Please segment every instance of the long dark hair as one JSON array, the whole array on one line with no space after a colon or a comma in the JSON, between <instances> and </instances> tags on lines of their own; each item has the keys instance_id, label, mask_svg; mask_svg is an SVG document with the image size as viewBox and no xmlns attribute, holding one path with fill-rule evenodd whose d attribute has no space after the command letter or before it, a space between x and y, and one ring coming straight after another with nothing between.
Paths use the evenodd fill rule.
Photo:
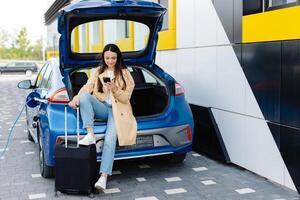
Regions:
<instances>
[{"instance_id":1,"label":"long dark hair","mask_svg":"<svg viewBox=\"0 0 300 200\"><path fill-rule=\"evenodd\" d=\"M121 89L125 89L126 87L126 83L122 73L122 69L126 69L127 68L124 62L122 54L118 46L114 44L107 44L104 48L102 53L101 55L102 63L102 67L100 67L99 72L99 74L103 73L108 67L106 63L105 62L104 55L106 51L110 51L116 53L117 55L117 61L115 66L114 75L115 76L114 81L115 82L117 78L119 78L120 75L124 83L124 87ZM101 81L102 80L98 80L98 88L99 92L103 92L103 85Z\"/></svg>"}]
</instances>

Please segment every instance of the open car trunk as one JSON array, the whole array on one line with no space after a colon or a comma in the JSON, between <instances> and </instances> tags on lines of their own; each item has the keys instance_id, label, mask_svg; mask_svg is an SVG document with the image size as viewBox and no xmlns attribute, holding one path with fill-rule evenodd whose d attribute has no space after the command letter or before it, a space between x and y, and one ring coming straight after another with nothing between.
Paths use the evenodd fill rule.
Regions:
<instances>
[{"instance_id":1,"label":"open car trunk","mask_svg":"<svg viewBox=\"0 0 300 200\"><path fill-rule=\"evenodd\" d=\"M134 89L133 93L131 97L131 103L134 115L135 116L137 117L142 116L149 116L161 113L166 107L168 102L168 95L165 87L163 86L156 85L152 84L146 84L137 84Z\"/></svg>"},{"instance_id":2,"label":"open car trunk","mask_svg":"<svg viewBox=\"0 0 300 200\"><path fill-rule=\"evenodd\" d=\"M132 106L134 117L147 117L155 115L158 115L164 111L168 105L169 99L169 92L165 84L157 77L147 70L136 66L128 67L135 82L135 87L130 100ZM70 76L70 79L72 87L71 89L74 96L78 93L81 87L87 82L88 78L86 70L82 70L78 71L74 71Z\"/></svg>"}]
</instances>

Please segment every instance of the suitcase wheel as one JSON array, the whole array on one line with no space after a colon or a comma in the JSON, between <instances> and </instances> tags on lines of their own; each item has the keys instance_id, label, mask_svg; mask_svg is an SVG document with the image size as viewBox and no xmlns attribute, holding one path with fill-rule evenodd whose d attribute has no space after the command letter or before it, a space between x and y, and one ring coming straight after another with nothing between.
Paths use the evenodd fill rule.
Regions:
<instances>
[{"instance_id":1,"label":"suitcase wheel","mask_svg":"<svg viewBox=\"0 0 300 200\"><path fill-rule=\"evenodd\" d=\"M90 193L89 196L89 198L95 198L95 197L94 193Z\"/></svg>"}]
</instances>

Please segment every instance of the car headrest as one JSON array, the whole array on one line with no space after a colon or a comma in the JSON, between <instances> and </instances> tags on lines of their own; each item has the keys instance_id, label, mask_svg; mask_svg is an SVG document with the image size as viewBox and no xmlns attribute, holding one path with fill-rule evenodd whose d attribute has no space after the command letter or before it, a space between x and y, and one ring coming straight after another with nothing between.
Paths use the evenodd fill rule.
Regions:
<instances>
[{"instance_id":1,"label":"car headrest","mask_svg":"<svg viewBox=\"0 0 300 200\"><path fill-rule=\"evenodd\" d=\"M82 86L87 82L88 78L87 74L84 72L76 72L72 74L70 78L71 78L71 81L72 85L81 86Z\"/></svg>"},{"instance_id":2,"label":"car headrest","mask_svg":"<svg viewBox=\"0 0 300 200\"><path fill-rule=\"evenodd\" d=\"M133 79L135 83L136 84L140 84L145 83L145 81L143 77L140 75L142 74L137 71L133 71L131 72L130 72Z\"/></svg>"}]
</instances>

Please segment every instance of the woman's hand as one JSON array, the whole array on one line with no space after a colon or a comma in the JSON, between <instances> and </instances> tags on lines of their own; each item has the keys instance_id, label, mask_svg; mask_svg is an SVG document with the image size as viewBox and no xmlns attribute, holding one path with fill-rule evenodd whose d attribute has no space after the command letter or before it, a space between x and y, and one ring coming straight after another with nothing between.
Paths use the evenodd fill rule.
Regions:
<instances>
[{"instance_id":1,"label":"woman's hand","mask_svg":"<svg viewBox=\"0 0 300 200\"><path fill-rule=\"evenodd\" d=\"M106 86L108 90L113 91L113 92L117 89L115 84L114 81L109 82L105 83Z\"/></svg>"},{"instance_id":2,"label":"woman's hand","mask_svg":"<svg viewBox=\"0 0 300 200\"><path fill-rule=\"evenodd\" d=\"M68 103L69 106L75 109L78 107L79 107L79 101L76 99L74 99Z\"/></svg>"}]
</instances>

